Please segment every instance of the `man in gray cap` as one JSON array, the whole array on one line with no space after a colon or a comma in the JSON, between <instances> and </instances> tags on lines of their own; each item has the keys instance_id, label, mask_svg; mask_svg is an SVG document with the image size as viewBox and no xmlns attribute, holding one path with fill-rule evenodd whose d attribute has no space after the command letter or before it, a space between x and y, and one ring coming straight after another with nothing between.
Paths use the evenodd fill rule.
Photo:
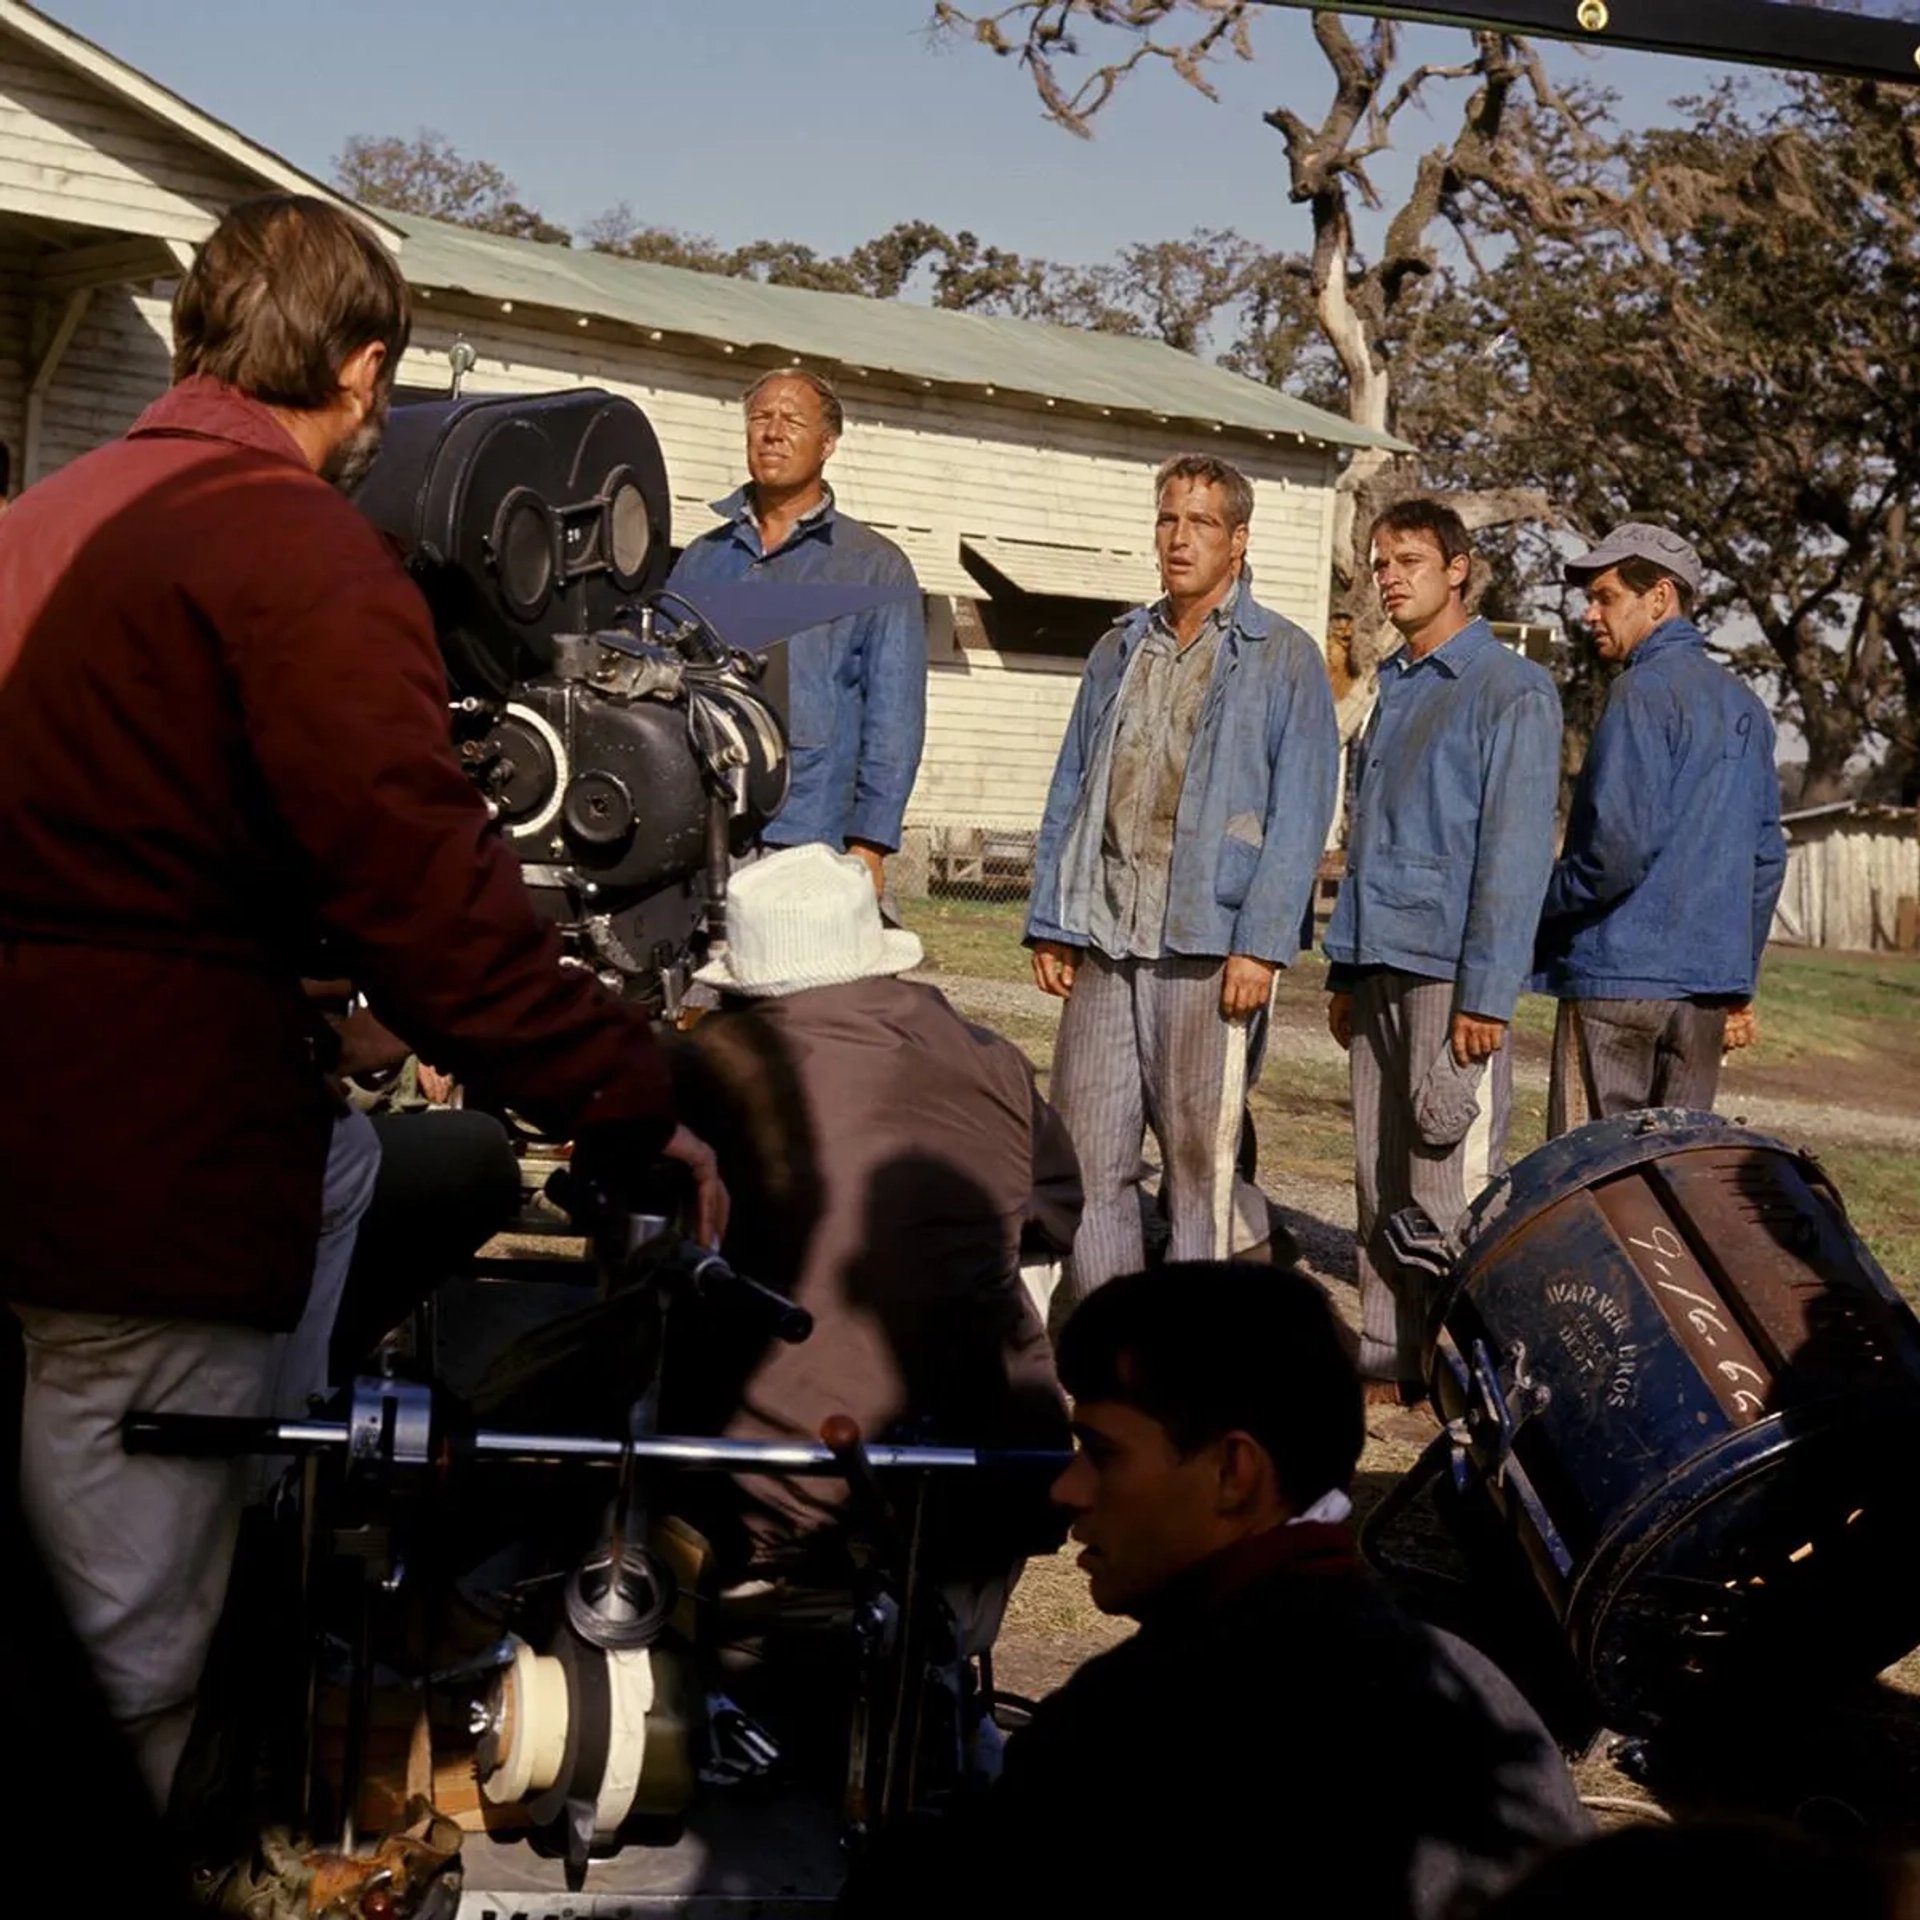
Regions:
<instances>
[{"instance_id":1,"label":"man in gray cap","mask_svg":"<svg viewBox=\"0 0 1920 1920\"><path fill-rule=\"evenodd\" d=\"M1620 668L1576 787L1564 843L1542 909L1535 984L1559 999L1549 1099L1550 1136L1595 1119L1649 1106L1711 1107L1724 1050L1750 1045L1758 1036L1751 1001L1785 866L1771 720L1753 692L1707 656L1705 639L1689 618L1703 578L1695 548L1668 528L1629 521L1566 571L1589 595L1585 618L1601 660Z\"/></svg>"}]
</instances>

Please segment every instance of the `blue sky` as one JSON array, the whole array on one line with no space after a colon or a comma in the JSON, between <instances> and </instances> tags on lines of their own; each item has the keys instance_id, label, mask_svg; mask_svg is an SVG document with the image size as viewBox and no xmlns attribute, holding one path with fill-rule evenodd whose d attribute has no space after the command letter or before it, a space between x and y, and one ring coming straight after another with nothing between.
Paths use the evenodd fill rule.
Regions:
<instances>
[{"instance_id":1,"label":"blue sky","mask_svg":"<svg viewBox=\"0 0 1920 1920\"><path fill-rule=\"evenodd\" d=\"M622 198L645 220L732 242L774 236L838 252L906 218L923 218L1026 253L1090 263L1130 241L1182 236L1197 226L1232 227L1269 246L1301 245L1306 219L1285 202L1280 139L1260 122L1262 109L1283 102L1317 119L1327 80L1304 13L1277 7L1255 28L1256 64L1223 66L1217 107L1162 70L1134 79L1101 117L1097 139L1081 142L1043 121L1023 72L971 44L934 45L926 32L931 0L573 0L536 7L523 0L201 0L40 0L58 19L307 170L324 176L348 134L438 130L466 154L498 163L549 218L575 226ZM1706 86L1716 75L1697 63L1555 49L1553 65L1619 91L1631 121L1657 122L1668 98ZM1420 54L1456 58L1462 35L1416 28L1408 44ZM1410 148L1431 144L1446 123L1407 116Z\"/></svg>"}]
</instances>

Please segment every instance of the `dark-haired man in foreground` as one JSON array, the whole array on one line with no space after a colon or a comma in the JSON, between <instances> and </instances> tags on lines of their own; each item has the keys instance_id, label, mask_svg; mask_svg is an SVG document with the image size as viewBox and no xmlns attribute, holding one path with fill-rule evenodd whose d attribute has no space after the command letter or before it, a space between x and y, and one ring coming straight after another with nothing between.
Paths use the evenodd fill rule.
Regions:
<instances>
[{"instance_id":1,"label":"dark-haired man in foreground","mask_svg":"<svg viewBox=\"0 0 1920 1920\"><path fill-rule=\"evenodd\" d=\"M885 1850L848 1886L847 1913L977 1914L1016 1893L1033 1911L1225 1913L1242 1909L1437 1919L1463 1894L1499 1889L1547 1849L1584 1838L1589 1828L1554 1742L1513 1687L1474 1650L1405 1616L1360 1566L1344 1519L1363 1434L1360 1386L1324 1294L1302 1274L1200 1262L1117 1278L1080 1305L1059 1337L1059 1375L1075 1401L1080 1452L1057 1484L1098 1607L1139 1620L1138 1634L1077 1672L1008 1746L1002 1780L974 1806Z\"/></svg>"}]
</instances>

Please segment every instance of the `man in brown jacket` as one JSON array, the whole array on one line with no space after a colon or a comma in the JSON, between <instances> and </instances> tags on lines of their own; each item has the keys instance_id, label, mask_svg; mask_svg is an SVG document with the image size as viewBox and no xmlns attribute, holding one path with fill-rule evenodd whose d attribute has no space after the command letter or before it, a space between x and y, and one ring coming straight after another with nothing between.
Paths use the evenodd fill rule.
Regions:
<instances>
[{"instance_id":1,"label":"man in brown jacket","mask_svg":"<svg viewBox=\"0 0 1920 1920\"><path fill-rule=\"evenodd\" d=\"M695 1342L677 1322L672 1341L703 1356L697 1369L667 1367L668 1426L762 1440L813 1439L827 1415L850 1413L870 1440L908 1432L930 1443L1066 1450L1069 1428L1048 1341L1018 1270L1023 1236L1065 1253L1082 1206L1078 1165L1063 1122L1037 1091L1029 1063L1013 1044L964 1021L934 988L895 978L922 959L916 935L885 928L863 864L818 843L781 851L735 875L729 906L729 950L700 975L724 1000L672 1054L679 1110L712 1141L735 1202L725 1249L736 1268L810 1309L816 1330L796 1347L749 1337L729 1350L724 1327ZM743 1476L731 1514L704 1513L733 1572L829 1586L846 1577L842 1481ZM945 1485L932 1557L945 1584L979 1587L969 1638L991 1642L1010 1573L1029 1552L1050 1550L1060 1538L1042 1475L1036 1484Z\"/></svg>"},{"instance_id":2,"label":"man in brown jacket","mask_svg":"<svg viewBox=\"0 0 1920 1920\"><path fill-rule=\"evenodd\" d=\"M722 1229L725 1197L704 1144L673 1125L666 1074L642 1019L561 959L448 741L446 686L428 612L393 555L343 495L373 457L410 318L404 280L374 234L320 200L275 197L234 208L206 243L175 298L175 385L128 434L25 493L0 523L0 1134L0 1289L28 1333L22 1490L60 1591L162 1799L179 1756L232 1552L242 1475L222 1462L125 1458L116 1425L129 1406L259 1413L312 1282L335 1105L318 1067L301 983L321 938L387 1023L461 1078L622 1167L665 1153L693 1167L707 1236Z\"/></svg>"}]
</instances>

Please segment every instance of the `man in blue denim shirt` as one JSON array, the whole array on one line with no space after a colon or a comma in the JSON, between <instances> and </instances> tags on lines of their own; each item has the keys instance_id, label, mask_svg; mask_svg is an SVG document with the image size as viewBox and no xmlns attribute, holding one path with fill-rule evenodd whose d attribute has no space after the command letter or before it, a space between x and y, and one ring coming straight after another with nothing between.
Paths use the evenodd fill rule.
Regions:
<instances>
[{"instance_id":1,"label":"man in blue denim shirt","mask_svg":"<svg viewBox=\"0 0 1920 1920\"><path fill-rule=\"evenodd\" d=\"M1051 1308L1054 1324L1105 1280L1144 1265L1140 1152L1148 1126L1159 1140L1172 1260L1224 1259L1269 1239L1266 1203L1235 1167L1246 1097L1276 971L1293 960L1335 797L1338 744L1325 661L1309 636L1256 603L1243 565L1253 501L1250 483L1228 463L1198 454L1168 462L1157 477L1156 550L1166 597L1125 617L1092 651L1059 756L1040 833L1027 937L1038 987L1065 1000L1049 1090L1080 1155L1086 1202L1065 1281Z\"/></svg>"},{"instance_id":2,"label":"man in blue denim shirt","mask_svg":"<svg viewBox=\"0 0 1920 1920\"><path fill-rule=\"evenodd\" d=\"M1591 1120L1650 1106L1711 1107L1724 1049L1750 1045L1758 1031L1750 1003L1785 870L1772 723L1755 694L1707 658L1705 640L1688 618L1703 577L1696 552L1679 534L1647 523L1626 523L1566 572L1588 595L1587 622L1601 660L1620 666L1575 791L1565 842L1548 888L1536 952L1541 985L1559 998L1549 1102L1550 1136Z\"/></svg>"},{"instance_id":3,"label":"man in blue denim shirt","mask_svg":"<svg viewBox=\"0 0 1920 1920\"><path fill-rule=\"evenodd\" d=\"M761 836L770 847L822 842L860 856L883 893L885 856L897 848L923 745L927 672L923 604L917 595L799 633L787 642L791 787L786 805ZM893 543L837 510L823 472L844 428L843 408L830 383L806 370L784 369L764 376L745 396L749 484L714 506L726 523L695 540L682 554L668 585L761 578L772 581L914 586L912 565Z\"/></svg>"},{"instance_id":4,"label":"man in blue denim shirt","mask_svg":"<svg viewBox=\"0 0 1920 1920\"><path fill-rule=\"evenodd\" d=\"M1406 644L1380 667L1378 704L1353 753L1346 871L1327 938L1331 1032L1349 1052L1356 1149L1357 1248L1363 1323L1360 1360L1370 1400L1419 1401L1427 1303L1421 1275L1399 1267L1386 1232L1394 1214L1415 1205L1445 1231L1502 1163L1512 1093L1507 1028L1528 969L1540 901L1550 872L1561 741L1560 701L1545 671L1504 648L1464 604L1472 553L1459 516L1435 501L1414 499L1387 508L1373 526L1372 571L1385 613Z\"/></svg>"}]
</instances>

